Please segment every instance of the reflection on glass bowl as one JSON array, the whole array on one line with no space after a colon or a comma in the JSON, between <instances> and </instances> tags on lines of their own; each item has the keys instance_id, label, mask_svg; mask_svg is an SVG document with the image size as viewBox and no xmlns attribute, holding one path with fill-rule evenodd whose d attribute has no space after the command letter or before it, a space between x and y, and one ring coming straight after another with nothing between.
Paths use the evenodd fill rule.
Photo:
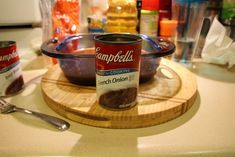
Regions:
<instances>
[{"instance_id":1,"label":"reflection on glass bowl","mask_svg":"<svg viewBox=\"0 0 235 157\"><path fill-rule=\"evenodd\" d=\"M42 53L48 56L58 59L60 67L66 77L70 82L81 85L95 85L95 60L94 37L97 34L76 34L78 35L69 36L63 39L58 40L52 39L48 41L43 43L41 47ZM158 67L162 56L166 56L173 53L175 49L175 45L171 42L167 40L160 38L153 40L148 37L144 36L142 43L142 51L140 69L140 83L143 83L152 79L156 73Z\"/></svg>"}]
</instances>

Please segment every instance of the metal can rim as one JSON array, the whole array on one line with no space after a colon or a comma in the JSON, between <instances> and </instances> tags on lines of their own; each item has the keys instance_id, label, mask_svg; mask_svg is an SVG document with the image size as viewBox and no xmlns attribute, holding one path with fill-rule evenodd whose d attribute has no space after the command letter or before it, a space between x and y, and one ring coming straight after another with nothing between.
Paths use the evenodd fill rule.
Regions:
<instances>
[{"instance_id":1,"label":"metal can rim","mask_svg":"<svg viewBox=\"0 0 235 157\"><path fill-rule=\"evenodd\" d=\"M104 34L95 36L94 39L95 41L102 42L108 44L116 44L114 45L118 44L116 45L121 44L134 44L138 43L142 41L142 38L140 36L133 34L118 33L114 33L112 34ZM108 40L108 38L112 38L113 37L126 39L130 39L129 40L125 40L121 41L121 40L116 41Z\"/></svg>"},{"instance_id":2,"label":"metal can rim","mask_svg":"<svg viewBox=\"0 0 235 157\"><path fill-rule=\"evenodd\" d=\"M11 40L7 41L0 41L0 48L6 48L11 47L11 46L16 44L16 42L14 41L9 41Z\"/></svg>"}]
</instances>

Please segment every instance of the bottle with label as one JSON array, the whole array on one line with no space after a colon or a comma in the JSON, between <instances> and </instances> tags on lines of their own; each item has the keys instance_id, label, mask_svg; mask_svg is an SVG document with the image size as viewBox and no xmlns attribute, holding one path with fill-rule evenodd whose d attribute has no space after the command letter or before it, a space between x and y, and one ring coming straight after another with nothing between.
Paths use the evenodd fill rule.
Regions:
<instances>
[{"instance_id":1,"label":"bottle with label","mask_svg":"<svg viewBox=\"0 0 235 157\"><path fill-rule=\"evenodd\" d=\"M158 24L159 14L158 10L159 4L159 0L142 0L141 20L140 23L140 33L143 34L153 37L155 37L157 36L158 28Z\"/></svg>"},{"instance_id":2,"label":"bottle with label","mask_svg":"<svg viewBox=\"0 0 235 157\"><path fill-rule=\"evenodd\" d=\"M159 21L166 19L170 20L172 18L172 14L171 10L175 8L172 8L172 0L159 0Z\"/></svg>"},{"instance_id":3,"label":"bottle with label","mask_svg":"<svg viewBox=\"0 0 235 157\"><path fill-rule=\"evenodd\" d=\"M109 0L109 7L107 11L107 17L106 32L114 32L133 33L137 33L136 29L137 25L137 15L136 0Z\"/></svg>"}]
</instances>

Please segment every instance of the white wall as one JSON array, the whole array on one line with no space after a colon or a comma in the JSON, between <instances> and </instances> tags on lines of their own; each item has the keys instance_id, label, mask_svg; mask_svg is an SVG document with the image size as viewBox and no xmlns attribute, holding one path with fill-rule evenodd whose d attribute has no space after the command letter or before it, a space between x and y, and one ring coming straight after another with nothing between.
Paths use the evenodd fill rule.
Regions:
<instances>
[{"instance_id":1,"label":"white wall","mask_svg":"<svg viewBox=\"0 0 235 157\"><path fill-rule=\"evenodd\" d=\"M0 24L1 26L12 25L18 25L31 24L40 23L41 19L41 17L39 7L39 0L0 0Z\"/></svg>"}]
</instances>

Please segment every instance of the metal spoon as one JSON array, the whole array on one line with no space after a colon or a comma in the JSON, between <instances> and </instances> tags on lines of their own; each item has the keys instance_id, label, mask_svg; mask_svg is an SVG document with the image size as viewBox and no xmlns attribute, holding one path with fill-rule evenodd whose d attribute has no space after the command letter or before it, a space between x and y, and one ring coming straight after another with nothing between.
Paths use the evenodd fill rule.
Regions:
<instances>
[{"instance_id":1,"label":"metal spoon","mask_svg":"<svg viewBox=\"0 0 235 157\"><path fill-rule=\"evenodd\" d=\"M22 108L16 107L16 106L9 103L4 100L5 99L0 98L0 111L2 114L6 114L14 112L20 112L35 116L51 124L60 130L64 131L70 127L70 124L67 122L59 118L52 116L37 112Z\"/></svg>"}]
</instances>

